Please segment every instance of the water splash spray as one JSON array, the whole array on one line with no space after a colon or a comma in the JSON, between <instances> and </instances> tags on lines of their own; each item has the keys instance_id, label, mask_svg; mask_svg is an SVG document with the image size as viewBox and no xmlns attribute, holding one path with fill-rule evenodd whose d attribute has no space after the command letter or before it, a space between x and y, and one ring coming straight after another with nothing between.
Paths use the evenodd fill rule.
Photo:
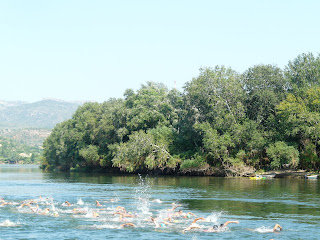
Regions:
<instances>
[{"instance_id":1,"label":"water splash spray","mask_svg":"<svg viewBox=\"0 0 320 240\"><path fill-rule=\"evenodd\" d=\"M149 180L147 176L143 178L139 173L139 181L138 185L135 190L136 210L137 208L138 213L145 216L146 215L150 216L151 215L150 208L150 184Z\"/></svg>"}]
</instances>

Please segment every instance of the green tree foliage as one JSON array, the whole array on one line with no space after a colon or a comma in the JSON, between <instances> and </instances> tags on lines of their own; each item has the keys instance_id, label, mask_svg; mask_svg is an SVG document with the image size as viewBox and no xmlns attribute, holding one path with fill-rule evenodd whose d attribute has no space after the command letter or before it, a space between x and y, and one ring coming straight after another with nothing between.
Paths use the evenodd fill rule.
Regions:
<instances>
[{"instance_id":1,"label":"green tree foliage","mask_svg":"<svg viewBox=\"0 0 320 240\"><path fill-rule=\"evenodd\" d=\"M222 66L200 69L199 75L186 84L182 93L174 89L169 91L163 84L148 82L136 91L129 89L125 91L123 99L111 99L103 103L87 103L77 109L72 118L56 126L44 143L43 161L44 167L68 170L72 168L101 169L119 169L128 172L210 170L218 168L228 176L234 175L241 176L250 174L256 169L280 169L285 167L311 169L320 169L320 84L319 79L320 59L310 54L302 54L288 64L284 71L275 65L256 65L240 74L230 68Z\"/></svg>"},{"instance_id":2,"label":"green tree foliage","mask_svg":"<svg viewBox=\"0 0 320 240\"><path fill-rule=\"evenodd\" d=\"M36 163L40 161L40 159L41 149L35 146L29 146L21 143L12 139L4 137L0 137L0 163Z\"/></svg>"},{"instance_id":3,"label":"green tree foliage","mask_svg":"<svg viewBox=\"0 0 320 240\"><path fill-rule=\"evenodd\" d=\"M299 162L299 153L297 149L292 146L288 146L285 142L279 141L272 144L267 148L267 155L270 159L271 160L271 164L270 164L273 169L279 169L283 167L285 165L293 167L297 167Z\"/></svg>"},{"instance_id":4,"label":"green tree foliage","mask_svg":"<svg viewBox=\"0 0 320 240\"><path fill-rule=\"evenodd\" d=\"M157 84L149 81L146 85L142 85L141 89L139 89L135 95L131 90L131 94L126 93L126 100L125 105L128 111L127 121L127 125L129 132L140 130L146 130L152 128L154 128L159 125L170 126L177 118L177 114L170 101L171 100L168 96L168 89L162 84Z\"/></svg>"},{"instance_id":5,"label":"green tree foliage","mask_svg":"<svg viewBox=\"0 0 320 240\"><path fill-rule=\"evenodd\" d=\"M244 91L240 81L239 75L235 71L230 68L216 66L214 69L209 68L201 69L199 77L195 78L189 83L187 83L185 87L186 97L186 101L188 101L190 110L193 112L194 119L194 123L200 122L200 123L208 121L209 122L214 123L216 129L223 131L232 125L239 122L245 115L243 103L244 97Z\"/></svg>"},{"instance_id":6,"label":"green tree foliage","mask_svg":"<svg viewBox=\"0 0 320 240\"><path fill-rule=\"evenodd\" d=\"M279 67L272 65L258 65L248 69L242 75L242 79L246 93L246 99L245 104L248 118L256 121L260 124L264 124L270 116L275 114L275 106L281 102L285 97L288 86L288 82L286 80L282 71Z\"/></svg>"},{"instance_id":7,"label":"green tree foliage","mask_svg":"<svg viewBox=\"0 0 320 240\"><path fill-rule=\"evenodd\" d=\"M298 94L301 96L296 96L292 94L288 94L286 99L277 106L278 117L284 139L298 144L301 154L301 165L305 168L319 168L320 160L319 162L320 148L320 113L319 109L320 87L314 87Z\"/></svg>"},{"instance_id":8,"label":"green tree foliage","mask_svg":"<svg viewBox=\"0 0 320 240\"><path fill-rule=\"evenodd\" d=\"M299 94L302 90L302 92L311 87L316 85L319 86L320 82L320 56L315 56L311 53L303 53L296 57L293 61L289 61L289 63L285 69L286 74L290 82L292 90Z\"/></svg>"},{"instance_id":9,"label":"green tree foliage","mask_svg":"<svg viewBox=\"0 0 320 240\"><path fill-rule=\"evenodd\" d=\"M169 151L169 145L172 144L172 133L170 129L166 127L159 127L145 132L141 130L136 132L129 136L129 141L122 143L114 145L113 148L114 152L113 165L122 169L126 170L130 172L147 169L149 170L158 169L163 169L167 167L175 168L179 160L172 157Z\"/></svg>"}]
</instances>

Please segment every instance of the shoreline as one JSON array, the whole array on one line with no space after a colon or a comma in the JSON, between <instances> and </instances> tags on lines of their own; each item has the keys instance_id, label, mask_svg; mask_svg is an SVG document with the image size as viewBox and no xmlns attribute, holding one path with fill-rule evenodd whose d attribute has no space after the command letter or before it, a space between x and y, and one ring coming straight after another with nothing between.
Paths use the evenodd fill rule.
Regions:
<instances>
[{"instance_id":1,"label":"shoreline","mask_svg":"<svg viewBox=\"0 0 320 240\"><path fill-rule=\"evenodd\" d=\"M63 170L58 168L54 169L42 169L43 171L54 172L71 172L94 173L106 173L111 174L109 173L125 175L146 174L155 176L159 175L168 176L200 176L207 177L205 176L220 177L224 177L226 178L231 177L235 178L242 177L246 178L258 175L260 176L271 175L276 175L271 178L304 178L308 175L320 175L319 172L303 170L304 169L294 170L289 169L285 170L280 170L261 172L257 172L247 176L226 176L224 169L216 168L208 167L210 168L196 169L185 169L181 170L171 169L164 169L144 170L132 172L132 173L124 171L118 168L113 167L111 168L96 168L98 169L80 168L67 170ZM37 166L41 169L41 164L33 163L28 163L24 164L18 163L14 164L8 163L1 163L0 165L33 165Z\"/></svg>"}]
</instances>

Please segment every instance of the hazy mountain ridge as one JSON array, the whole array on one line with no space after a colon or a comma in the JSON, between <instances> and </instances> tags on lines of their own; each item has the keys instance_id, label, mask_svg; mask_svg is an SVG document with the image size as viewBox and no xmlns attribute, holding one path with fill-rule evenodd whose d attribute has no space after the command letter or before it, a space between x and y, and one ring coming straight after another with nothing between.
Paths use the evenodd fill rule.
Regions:
<instances>
[{"instance_id":1,"label":"hazy mountain ridge","mask_svg":"<svg viewBox=\"0 0 320 240\"><path fill-rule=\"evenodd\" d=\"M14 101L10 102L4 101L0 101L0 127L3 128L46 128L51 129L57 124L72 117L73 114L82 103L80 102L69 102L58 100L48 99L32 103L28 103L20 101Z\"/></svg>"},{"instance_id":2,"label":"hazy mountain ridge","mask_svg":"<svg viewBox=\"0 0 320 240\"><path fill-rule=\"evenodd\" d=\"M21 101L8 101L0 100L0 110L3 109L10 107L24 105L22 104L27 104L27 102Z\"/></svg>"}]
</instances>

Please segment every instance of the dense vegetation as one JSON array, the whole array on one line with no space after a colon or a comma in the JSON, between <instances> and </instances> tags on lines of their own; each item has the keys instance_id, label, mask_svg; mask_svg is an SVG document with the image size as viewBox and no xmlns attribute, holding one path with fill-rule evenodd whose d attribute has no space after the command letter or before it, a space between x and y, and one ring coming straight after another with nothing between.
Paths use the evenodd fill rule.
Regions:
<instances>
[{"instance_id":1,"label":"dense vegetation","mask_svg":"<svg viewBox=\"0 0 320 240\"><path fill-rule=\"evenodd\" d=\"M200 172L204 174L247 175L257 170L267 170L289 168L293 169L298 168L311 170L320 170L320 57L309 53L299 55L283 69L273 65L256 65L240 74L230 68L221 66L200 69L199 75L186 84L182 93L174 89L169 91L165 85L149 82L136 91L130 89L125 91L123 99L111 99L103 103L87 103L78 108L72 118L56 126L44 143L43 167L50 169L57 168L64 170L75 168L98 169L118 169L129 172L151 171L181 173Z\"/></svg>"},{"instance_id":2,"label":"dense vegetation","mask_svg":"<svg viewBox=\"0 0 320 240\"><path fill-rule=\"evenodd\" d=\"M23 164L30 163L38 163L40 162L40 158L42 151L38 146L33 145L28 145L20 143L20 142L13 139L7 138L0 136L0 163L25 163Z\"/></svg>"}]
</instances>

